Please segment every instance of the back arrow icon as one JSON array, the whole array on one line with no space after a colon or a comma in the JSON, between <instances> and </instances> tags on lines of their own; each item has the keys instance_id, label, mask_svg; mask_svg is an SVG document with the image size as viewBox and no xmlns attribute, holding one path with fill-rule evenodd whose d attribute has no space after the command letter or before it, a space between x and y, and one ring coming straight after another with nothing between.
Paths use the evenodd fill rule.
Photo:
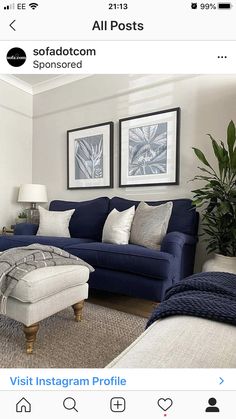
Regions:
<instances>
[{"instance_id":1,"label":"back arrow icon","mask_svg":"<svg viewBox=\"0 0 236 419\"><path fill-rule=\"evenodd\" d=\"M10 26L15 32L17 30L13 27L13 23L14 24L16 20L14 20L10 23L9 27Z\"/></svg>"},{"instance_id":2,"label":"back arrow icon","mask_svg":"<svg viewBox=\"0 0 236 419\"><path fill-rule=\"evenodd\" d=\"M219 377L220 381L219 385L223 384L224 380L222 377Z\"/></svg>"}]
</instances>

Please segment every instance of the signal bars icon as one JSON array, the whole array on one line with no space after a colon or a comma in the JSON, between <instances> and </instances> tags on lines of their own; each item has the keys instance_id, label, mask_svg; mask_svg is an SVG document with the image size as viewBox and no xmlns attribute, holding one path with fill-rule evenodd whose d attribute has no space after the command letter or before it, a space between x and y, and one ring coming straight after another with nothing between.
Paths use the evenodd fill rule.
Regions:
<instances>
[{"instance_id":1,"label":"signal bars icon","mask_svg":"<svg viewBox=\"0 0 236 419\"><path fill-rule=\"evenodd\" d=\"M13 10L15 8L15 4L13 3L11 4L10 4L6 6L4 6L4 10Z\"/></svg>"},{"instance_id":2,"label":"signal bars icon","mask_svg":"<svg viewBox=\"0 0 236 419\"><path fill-rule=\"evenodd\" d=\"M34 10L39 6L38 3L30 3L29 6Z\"/></svg>"}]
</instances>

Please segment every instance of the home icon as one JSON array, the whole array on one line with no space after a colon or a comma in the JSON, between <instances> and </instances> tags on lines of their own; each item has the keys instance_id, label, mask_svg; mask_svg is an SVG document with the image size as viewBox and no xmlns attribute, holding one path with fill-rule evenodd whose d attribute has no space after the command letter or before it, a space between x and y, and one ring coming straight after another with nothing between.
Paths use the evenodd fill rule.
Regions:
<instances>
[{"instance_id":1,"label":"home icon","mask_svg":"<svg viewBox=\"0 0 236 419\"><path fill-rule=\"evenodd\" d=\"M16 412L21 413L30 413L31 411L31 404L24 398L22 398L16 405Z\"/></svg>"}]
</instances>

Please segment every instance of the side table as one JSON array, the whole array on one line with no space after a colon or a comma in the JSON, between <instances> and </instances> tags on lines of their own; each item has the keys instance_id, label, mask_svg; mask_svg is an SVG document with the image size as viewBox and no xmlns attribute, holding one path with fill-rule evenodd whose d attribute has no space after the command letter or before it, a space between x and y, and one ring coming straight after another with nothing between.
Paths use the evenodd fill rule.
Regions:
<instances>
[{"instance_id":1,"label":"side table","mask_svg":"<svg viewBox=\"0 0 236 419\"><path fill-rule=\"evenodd\" d=\"M2 233L0 234L5 235L13 235L14 233L14 226L8 227L4 226L2 229Z\"/></svg>"}]
</instances>

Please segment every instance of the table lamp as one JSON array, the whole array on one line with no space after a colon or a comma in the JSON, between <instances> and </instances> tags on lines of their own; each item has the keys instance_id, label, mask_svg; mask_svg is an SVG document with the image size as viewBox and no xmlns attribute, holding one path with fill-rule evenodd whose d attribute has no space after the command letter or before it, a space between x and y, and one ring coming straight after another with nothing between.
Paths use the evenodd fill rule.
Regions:
<instances>
[{"instance_id":1,"label":"table lamp","mask_svg":"<svg viewBox=\"0 0 236 419\"><path fill-rule=\"evenodd\" d=\"M37 184L22 184L19 189L18 202L24 202L31 203L31 205L29 209L28 207L25 211L27 215L27 222L30 223L39 223L39 212L37 208L36 204L39 203L47 202L47 192L46 187L45 185Z\"/></svg>"}]
</instances>

